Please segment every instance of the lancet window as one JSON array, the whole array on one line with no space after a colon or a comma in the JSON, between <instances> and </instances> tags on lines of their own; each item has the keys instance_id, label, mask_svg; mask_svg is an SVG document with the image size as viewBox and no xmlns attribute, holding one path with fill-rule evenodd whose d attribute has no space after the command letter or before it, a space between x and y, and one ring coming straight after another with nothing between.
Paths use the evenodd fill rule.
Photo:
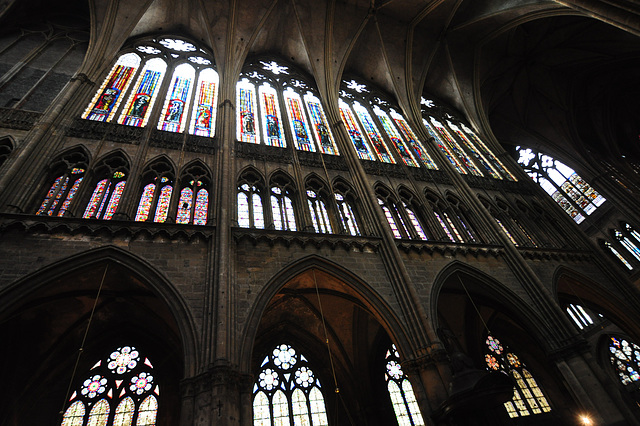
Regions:
<instances>
[{"instance_id":1,"label":"lancet window","mask_svg":"<svg viewBox=\"0 0 640 426\"><path fill-rule=\"evenodd\" d=\"M87 372L67 403L68 405L63 415L61 426L152 426L156 424L160 391L152 362L132 346L122 346L96 362L94 366Z\"/></svg>"},{"instance_id":2,"label":"lancet window","mask_svg":"<svg viewBox=\"0 0 640 426\"><path fill-rule=\"evenodd\" d=\"M444 233L445 238L452 242L462 243L466 242L453 220L454 215L449 213L441 199L434 194L427 192L426 197L432 210L435 219L442 229ZM474 239L470 232L468 227L464 225L464 233L468 234L471 242Z\"/></svg>"},{"instance_id":3,"label":"lancet window","mask_svg":"<svg viewBox=\"0 0 640 426\"><path fill-rule=\"evenodd\" d=\"M142 191L135 217L135 221L152 221L158 223L165 222L168 216L170 203L174 187L174 173L173 168L168 161L158 161L148 166L142 177Z\"/></svg>"},{"instance_id":4,"label":"lancet window","mask_svg":"<svg viewBox=\"0 0 640 426\"><path fill-rule=\"evenodd\" d=\"M263 360L253 388L253 426L295 426L299 425L320 426L328 426L328 420L321 383L312 369L307 358L290 345L282 343L276 346Z\"/></svg>"},{"instance_id":5,"label":"lancet window","mask_svg":"<svg viewBox=\"0 0 640 426\"><path fill-rule=\"evenodd\" d=\"M315 180L310 180L307 184L307 188L306 193L308 206L313 226L316 233L331 233L333 232L326 204L324 200L327 199L327 194L323 185Z\"/></svg>"},{"instance_id":6,"label":"lancet window","mask_svg":"<svg viewBox=\"0 0 640 426\"><path fill-rule=\"evenodd\" d=\"M252 170L247 170L241 176L238 183L237 203L238 215L238 226L248 228L256 227L254 228L265 229L265 223L263 203L264 184L260 175Z\"/></svg>"},{"instance_id":7,"label":"lancet window","mask_svg":"<svg viewBox=\"0 0 640 426\"><path fill-rule=\"evenodd\" d=\"M413 232L410 236L410 238L424 240L428 240L427 231L419 218L420 211L422 210L414 201L414 197L412 193L404 188L402 188L398 191L401 198L402 205L406 214L408 221L411 225L410 227Z\"/></svg>"},{"instance_id":8,"label":"lancet window","mask_svg":"<svg viewBox=\"0 0 640 426\"><path fill-rule=\"evenodd\" d=\"M586 216L590 215L607 200L581 178L573 169L547 155L535 152L528 148L515 147L519 153L518 162L532 179L540 185L563 209L578 224L585 220Z\"/></svg>"},{"instance_id":9,"label":"lancet window","mask_svg":"<svg viewBox=\"0 0 640 426\"><path fill-rule=\"evenodd\" d=\"M423 120L423 124L439 149L458 172L462 174L471 174L477 176L489 176L496 179L506 179L512 181L517 180L480 138L467 126L448 112L444 106L438 105L432 100L422 97L421 101Z\"/></svg>"},{"instance_id":10,"label":"lancet window","mask_svg":"<svg viewBox=\"0 0 640 426\"><path fill-rule=\"evenodd\" d=\"M486 347L485 362L489 371L494 371L501 372L510 376L515 380L514 394L512 400L504 404L508 414L512 418L522 417L550 412L551 408L539 385L525 365L515 353L511 352L507 346L502 344L497 338L489 335L486 340Z\"/></svg>"},{"instance_id":11,"label":"lancet window","mask_svg":"<svg viewBox=\"0 0 640 426\"><path fill-rule=\"evenodd\" d=\"M91 120L112 122L118 114L117 123L138 127L146 126L154 111L154 106L158 100L161 106L158 122L156 126L159 130L182 133L188 129L190 134L208 137L214 137L219 77L213 65L212 56L203 49L184 39L162 38L139 41L127 52L121 54L81 117Z\"/></svg>"},{"instance_id":12,"label":"lancet window","mask_svg":"<svg viewBox=\"0 0 640 426\"><path fill-rule=\"evenodd\" d=\"M180 196L178 203L176 217L176 224L206 225L208 216L209 204L209 189L210 183L209 174L203 165L196 163L189 166L187 166L180 179Z\"/></svg>"},{"instance_id":13,"label":"lancet window","mask_svg":"<svg viewBox=\"0 0 640 426\"><path fill-rule=\"evenodd\" d=\"M343 232L355 236L361 235L360 227L359 227L355 209L355 201L351 187L342 181L337 181L334 186L334 191L340 223Z\"/></svg>"},{"instance_id":14,"label":"lancet window","mask_svg":"<svg viewBox=\"0 0 640 426\"><path fill-rule=\"evenodd\" d=\"M391 229L392 233L396 239L411 238L411 234L408 229L404 220L397 206L397 204L386 190L379 187L377 191L378 199L378 204L380 205L383 212Z\"/></svg>"},{"instance_id":15,"label":"lancet window","mask_svg":"<svg viewBox=\"0 0 640 426\"><path fill-rule=\"evenodd\" d=\"M574 303L569 303L565 305L565 310L569 316L580 330L587 328L589 328L594 325L594 321L592 317L586 309L582 305Z\"/></svg>"},{"instance_id":16,"label":"lancet window","mask_svg":"<svg viewBox=\"0 0 640 426\"><path fill-rule=\"evenodd\" d=\"M280 147L287 147L287 140L299 150L334 155L339 155L335 140L316 90L309 80L290 66L273 60L258 60L244 67L237 85L237 141Z\"/></svg>"},{"instance_id":17,"label":"lancet window","mask_svg":"<svg viewBox=\"0 0 640 426\"><path fill-rule=\"evenodd\" d=\"M294 208L292 197L294 192L292 188L293 188L289 180L279 176L272 179L270 187L270 197L272 216L275 230L296 231L296 224Z\"/></svg>"},{"instance_id":18,"label":"lancet window","mask_svg":"<svg viewBox=\"0 0 640 426\"><path fill-rule=\"evenodd\" d=\"M400 364L400 356L394 344L392 344L391 348L387 350L385 358L386 364L385 379L387 383L387 387L396 417L399 426L424 426L424 421L421 413L411 384L405 375Z\"/></svg>"},{"instance_id":19,"label":"lancet window","mask_svg":"<svg viewBox=\"0 0 640 426\"><path fill-rule=\"evenodd\" d=\"M77 193L80 186L85 176L87 160L86 156L82 153L75 151L63 155L53 166L53 170L56 170L55 177L39 208L36 212L37 215L60 216L64 216Z\"/></svg>"},{"instance_id":20,"label":"lancet window","mask_svg":"<svg viewBox=\"0 0 640 426\"><path fill-rule=\"evenodd\" d=\"M382 95L371 89L366 85L354 80L344 80L341 86L339 107L341 116L355 150L360 159L373 161L377 160L388 163L396 163L395 154L406 166L419 167L421 164L430 169L437 169L437 166L402 114Z\"/></svg>"},{"instance_id":21,"label":"lancet window","mask_svg":"<svg viewBox=\"0 0 640 426\"><path fill-rule=\"evenodd\" d=\"M96 176L99 177L82 217L86 219L91 218L107 220L111 220L116 211L126 184L128 169L128 164L126 160L117 154L104 159L96 169Z\"/></svg>"},{"instance_id":22,"label":"lancet window","mask_svg":"<svg viewBox=\"0 0 640 426\"><path fill-rule=\"evenodd\" d=\"M611 243L607 241L603 241L601 242L606 251L608 251L618 260L629 270L633 270L634 268L629 262Z\"/></svg>"}]
</instances>

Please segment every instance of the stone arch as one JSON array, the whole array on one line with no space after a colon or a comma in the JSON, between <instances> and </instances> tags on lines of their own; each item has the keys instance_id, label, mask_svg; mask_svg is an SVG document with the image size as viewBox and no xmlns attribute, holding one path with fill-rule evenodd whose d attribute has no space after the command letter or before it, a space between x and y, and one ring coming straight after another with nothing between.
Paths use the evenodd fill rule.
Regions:
<instances>
[{"instance_id":1,"label":"stone arch","mask_svg":"<svg viewBox=\"0 0 640 426\"><path fill-rule=\"evenodd\" d=\"M48 418L59 410L59 404L68 383L75 387L79 386L94 363L107 351L132 343L146 354L154 365L155 374L163 385L162 403L167 413L161 424L176 424L180 406L179 382L185 377L192 377L198 369L198 353L194 320L186 303L171 282L146 261L122 249L112 246L106 246L63 258L28 275L13 283L2 292L4 302L0 311L0 335L13 341L24 362L14 371L8 372L7 383L13 383L21 377L28 377L19 395L2 395L16 409L6 418L12 424L23 424L25 418L32 418L28 408L33 399L40 401L40 410L33 419ZM73 364L81 344L82 348L76 370ZM89 321L91 326L84 340Z\"/></svg>"},{"instance_id":2,"label":"stone arch","mask_svg":"<svg viewBox=\"0 0 640 426\"><path fill-rule=\"evenodd\" d=\"M389 335L393 337L398 345L408 357L415 354L406 332L399 319L392 309L373 288L355 274L342 266L316 255L311 255L300 259L286 266L268 280L253 306L243 333L243 340L240 355L241 371L249 371L251 356L259 324L268 304L289 281L306 272L317 271L328 275L337 280L354 293L353 297L358 299L372 310Z\"/></svg>"},{"instance_id":3,"label":"stone arch","mask_svg":"<svg viewBox=\"0 0 640 426\"><path fill-rule=\"evenodd\" d=\"M564 266L559 266L553 275L552 290L554 297L559 306L563 309L563 302L572 301L581 304L586 303L592 308L597 306L602 312L598 312L630 334L636 336L636 340L640 339L640 314L620 295L615 293L579 272Z\"/></svg>"},{"instance_id":4,"label":"stone arch","mask_svg":"<svg viewBox=\"0 0 640 426\"><path fill-rule=\"evenodd\" d=\"M456 260L443 268L436 277L430 293L430 301L429 312L435 332L439 328L438 313L438 303L441 292L448 280L457 274L463 274L471 278L476 281L475 286L482 286L489 290L487 294L489 298L509 308L512 314L519 313L515 319L524 324L527 329L534 333L535 339L542 344L547 342L549 336L544 328L538 325L544 323L539 314L529 307L529 305L520 297L494 278L487 274L473 267Z\"/></svg>"}]
</instances>

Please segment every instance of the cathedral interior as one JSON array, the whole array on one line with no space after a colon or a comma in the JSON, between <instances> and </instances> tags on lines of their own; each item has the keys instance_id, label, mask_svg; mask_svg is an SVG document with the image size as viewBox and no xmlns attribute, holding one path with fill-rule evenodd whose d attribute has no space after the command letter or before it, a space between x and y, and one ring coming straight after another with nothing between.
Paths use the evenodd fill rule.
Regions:
<instances>
[{"instance_id":1,"label":"cathedral interior","mask_svg":"<svg viewBox=\"0 0 640 426\"><path fill-rule=\"evenodd\" d=\"M640 4L627 0L0 0L0 342L0 424L10 426L206 426L640 425L640 197Z\"/></svg>"}]
</instances>

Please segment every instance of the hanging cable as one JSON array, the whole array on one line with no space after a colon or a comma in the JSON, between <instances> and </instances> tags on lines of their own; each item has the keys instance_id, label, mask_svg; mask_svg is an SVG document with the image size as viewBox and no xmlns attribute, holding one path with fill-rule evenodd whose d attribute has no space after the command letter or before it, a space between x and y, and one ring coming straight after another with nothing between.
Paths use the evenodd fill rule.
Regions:
<instances>
[{"instance_id":1,"label":"hanging cable","mask_svg":"<svg viewBox=\"0 0 640 426\"><path fill-rule=\"evenodd\" d=\"M326 324L321 301L315 271L315 267L312 271L313 277L319 308L323 329L326 344L328 352L331 369L335 388L335 393L337 398L339 398L342 404L351 425L355 425L340 391L338 384L330 346ZM338 410L336 410L336 415L335 424L338 424Z\"/></svg>"},{"instance_id":2,"label":"hanging cable","mask_svg":"<svg viewBox=\"0 0 640 426\"><path fill-rule=\"evenodd\" d=\"M98 289L85 331L76 359L75 363L67 390L65 396L63 403L62 408L59 414L62 415L64 414L64 409L66 405L77 371L78 366L82 355L88 334L95 312L97 305L103 286L108 269L108 263L106 266Z\"/></svg>"},{"instance_id":3,"label":"hanging cable","mask_svg":"<svg viewBox=\"0 0 640 426\"><path fill-rule=\"evenodd\" d=\"M479 310L462 280L459 274L457 274L458 278L459 281L476 312L488 334L492 336L492 334L489 328L481 314Z\"/></svg>"}]
</instances>

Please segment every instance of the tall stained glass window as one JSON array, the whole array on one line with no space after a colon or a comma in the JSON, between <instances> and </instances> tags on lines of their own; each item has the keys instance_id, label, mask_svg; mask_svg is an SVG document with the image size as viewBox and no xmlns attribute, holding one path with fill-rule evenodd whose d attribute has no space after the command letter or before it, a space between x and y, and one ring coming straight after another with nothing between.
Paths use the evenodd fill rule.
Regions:
<instances>
[{"instance_id":1,"label":"tall stained glass window","mask_svg":"<svg viewBox=\"0 0 640 426\"><path fill-rule=\"evenodd\" d=\"M394 202L388 199L386 201L378 197L378 204L380 205L383 212L391 229L394 238L400 239L403 238L411 238L411 235L403 219Z\"/></svg>"},{"instance_id":2,"label":"tall stained glass window","mask_svg":"<svg viewBox=\"0 0 640 426\"><path fill-rule=\"evenodd\" d=\"M444 124L433 117L429 117L430 125L427 122L427 129L431 131L434 138L437 144L451 162L452 157L452 153L456 160L452 163L456 169L464 175L467 171L476 176L484 176L467 153L463 149L454 138Z\"/></svg>"},{"instance_id":3,"label":"tall stained glass window","mask_svg":"<svg viewBox=\"0 0 640 426\"><path fill-rule=\"evenodd\" d=\"M80 382L67 403L68 405L63 415L61 426L152 426L156 424L160 390L151 361L145 357L133 346L123 346L117 348L103 358L97 361Z\"/></svg>"},{"instance_id":4,"label":"tall stained glass window","mask_svg":"<svg viewBox=\"0 0 640 426\"><path fill-rule=\"evenodd\" d=\"M118 123L138 127L144 127L152 114L157 98L163 99L157 129L170 132L183 132L188 128L191 135L214 137L218 84L219 80L217 72L213 68L211 56L191 43L184 40L171 38L159 38L140 41L133 46L134 52L122 54L118 59L82 116L86 119L98 121L112 121L115 115L119 114ZM170 79L166 93L159 93L165 77Z\"/></svg>"},{"instance_id":5,"label":"tall stained glass window","mask_svg":"<svg viewBox=\"0 0 640 426\"><path fill-rule=\"evenodd\" d=\"M307 190L307 201L314 228L317 233L332 233L332 228L324 201L320 198L318 192L311 190Z\"/></svg>"},{"instance_id":6,"label":"tall stained glass window","mask_svg":"<svg viewBox=\"0 0 640 426\"><path fill-rule=\"evenodd\" d=\"M490 335L486 339L486 344L487 350L485 356L485 360L488 370L501 372L510 375L515 381L514 394L512 400L504 404L508 414L512 418L520 417L550 412L551 408L547 400L538 384L526 367L516 354L512 352L496 338Z\"/></svg>"},{"instance_id":7,"label":"tall stained glass window","mask_svg":"<svg viewBox=\"0 0 640 426\"><path fill-rule=\"evenodd\" d=\"M605 202L605 198L596 191L587 183L571 168L547 155L535 152L527 148L516 147L519 153L518 162L532 179L539 184L574 221L579 224Z\"/></svg>"},{"instance_id":8,"label":"tall stained glass window","mask_svg":"<svg viewBox=\"0 0 640 426\"><path fill-rule=\"evenodd\" d=\"M496 156L474 132L463 123L460 123L461 132L453 123L450 127L471 147L476 150L479 150L489 162L492 169L500 173L505 178L512 181L516 181L517 180L514 175L510 172Z\"/></svg>"},{"instance_id":9,"label":"tall stained glass window","mask_svg":"<svg viewBox=\"0 0 640 426\"><path fill-rule=\"evenodd\" d=\"M417 216L412 208L406 204L403 204L409 220L413 227L419 239L424 240L428 240L427 236Z\"/></svg>"},{"instance_id":10,"label":"tall stained glass window","mask_svg":"<svg viewBox=\"0 0 640 426\"><path fill-rule=\"evenodd\" d=\"M257 60L245 66L236 87L237 105L237 141L261 144L278 147L286 147L288 141L294 145L297 150L335 155L339 155L332 132L327 120L321 103L312 84L290 66L271 60Z\"/></svg>"},{"instance_id":11,"label":"tall stained glass window","mask_svg":"<svg viewBox=\"0 0 640 426\"><path fill-rule=\"evenodd\" d=\"M299 353L289 344L279 344L265 357L260 367L260 371L253 388L253 426L329 426L321 383L310 366L308 361L303 354Z\"/></svg>"},{"instance_id":12,"label":"tall stained glass window","mask_svg":"<svg viewBox=\"0 0 640 426\"><path fill-rule=\"evenodd\" d=\"M581 330L588 328L594 325L594 321L589 313L579 304L570 303L566 305L565 309L570 318L573 320L577 327Z\"/></svg>"},{"instance_id":13,"label":"tall stained glass window","mask_svg":"<svg viewBox=\"0 0 640 426\"><path fill-rule=\"evenodd\" d=\"M55 179L40 206L36 213L37 215L60 216L64 216L80 185L84 178L85 171L84 167L74 167L66 171Z\"/></svg>"},{"instance_id":14,"label":"tall stained glass window","mask_svg":"<svg viewBox=\"0 0 640 426\"><path fill-rule=\"evenodd\" d=\"M411 384L405 375L400 364L400 359L399 354L394 344L387 351L385 358L386 364L385 379L387 383L387 387L396 417L399 426L424 426L424 421L421 413Z\"/></svg>"},{"instance_id":15,"label":"tall stained glass window","mask_svg":"<svg viewBox=\"0 0 640 426\"><path fill-rule=\"evenodd\" d=\"M176 224L206 225L208 216L209 202L209 174L203 165L198 162L186 167L181 178L181 186L176 215Z\"/></svg>"},{"instance_id":16,"label":"tall stained glass window","mask_svg":"<svg viewBox=\"0 0 640 426\"><path fill-rule=\"evenodd\" d=\"M633 267L621 253L609 242L604 242L603 244L606 249L610 251L612 255L620 261L628 270L633 270L634 268Z\"/></svg>"},{"instance_id":17,"label":"tall stained glass window","mask_svg":"<svg viewBox=\"0 0 640 426\"><path fill-rule=\"evenodd\" d=\"M362 159L373 161L377 160L388 163L397 163L389 146L405 165L419 168L421 164L430 169L437 169L437 166L404 117L393 108L390 102L363 83L353 80L344 80L341 85L339 106L342 119L358 156Z\"/></svg>"},{"instance_id":18,"label":"tall stained glass window","mask_svg":"<svg viewBox=\"0 0 640 426\"><path fill-rule=\"evenodd\" d=\"M125 159L118 155L114 155L106 158L96 167L96 175L103 177L97 181L89 202L82 217L109 220L113 218L119 203L126 184L128 169L128 165Z\"/></svg>"},{"instance_id":19,"label":"tall stained glass window","mask_svg":"<svg viewBox=\"0 0 640 426\"><path fill-rule=\"evenodd\" d=\"M141 60L140 56L135 53L128 53L120 56L83 114L83 118L96 121L111 121L127 90L140 64Z\"/></svg>"},{"instance_id":20,"label":"tall stained glass window","mask_svg":"<svg viewBox=\"0 0 640 426\"><path fill-rule=\"evenodd\" d=\"M615 239L619 241L622 246L637 260L640 261L640 248L628 237L618 230L614 230L613 233Z\"/></svg>"}]
</instances>

